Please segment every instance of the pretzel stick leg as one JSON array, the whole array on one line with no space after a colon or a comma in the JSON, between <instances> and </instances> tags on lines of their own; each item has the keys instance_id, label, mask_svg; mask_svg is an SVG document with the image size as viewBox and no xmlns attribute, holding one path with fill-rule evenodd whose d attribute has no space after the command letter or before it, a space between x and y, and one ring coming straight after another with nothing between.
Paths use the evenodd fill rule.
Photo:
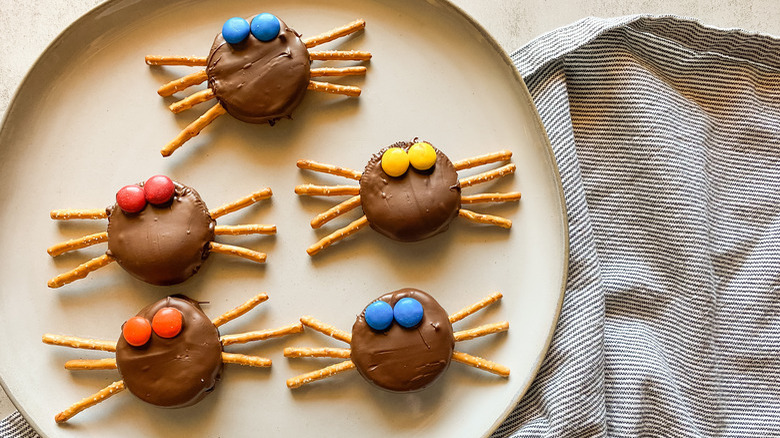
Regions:
<instances>
[{"instance_id":1,"label":"pretzel stick leg","mask_svg":"<svg viewBox=\"0 0 780 438\"><path fill-rule=\"evenodd\" d=\"M509 160L512 156L512 152L507 150L503 150L496 152L482 155L461 160L454 162L453 165L456 171L462 170L482 165L496 162Z\"/></svg>"},{"instance_id":2,"label":"pretzel stick leg","mask_svg":"<svg viewBox=\"0 0 780 438\"><path fill-rule=\"evenodd\" d=\"M62 423L68 420L83 410L95 405L116 394L125 389L124 381L120 380L112 384L89 397L85 398L66 409L55 416L55 421L58 423Z\"/></svg>"},{"instance_id":3,"label":"pretzel stick leg","mask_svg":"<svg viewBox=\"0 0 780 438\"><path fill-rule=\"evenodd\" d=\"M190 124L183 130L174 139L161 149L161 154L165 157L169 156L186 142L200 133L202 129L208 125L218 117L227 111L223 108L221 104L217 103L196 120Z\"/></svg>"},{"instance_id":4,"label":"pretzel stick leg","mask_svg":"<svg viewBox=\"0 0 780 438\"><path fill-rule=\"evenodd\" d=\"M195 66L207 66L207 57L201 57L165 56L149 55L144 58L147 65L166 66L174 65Z\"/></svg>"},{"instance_id":5,"label":"pretzel stick leg","mask_svg":"<svg viewBox=\"0 0 780 438\"><path fill-rule=\"evenodd\" d=\"M358 186L345 186L341 185L337 186L322 186L310 184L295 186L295 193L299 195L316 196L342 196L346 195L353 196L359 195L360 189Z\"/></svg>"},{"instance_id":6,"label":"pretzel stick leg","mask_svg":"<svg viewBox=\"0 0 780 438\"><path fill-rule=\"evenodd\" d=\"M333 244L355 233L368 224L366 216L365 215L354 221L345 227L335 231L308 248L307 249L307 253L312 256Z\"/></svg>"},{"instance_id":7,"label":"pretzel stick leg","mask_svg":"<svg viewBox=\"0 0 780 438\"><path fill-rule=\"evenodd\" d=\"M364 28L366 24L364 20L358 19L346 25L310 38L304 39L303 42L308 49L316 46L353 33Z\"/></svg>"},{"instance_id":8,"label":"pretzel stick leg","mask_svg":"<svg viewBox=\"0 0 780 438\"><path fill-rule=\"evenodd\" d=\"M461 195L461 204L468 204L492 202L502 202L519 201L521 198L521 192L508 192L506 193L485 193L474 195Z\"/></svg>"},{"instance_id":9,"label":"pretzel stick leg","mask_svg":"<svg viewBox=\"0 0 780 438\"><path fill-rule=\"evenodd\" d=\"M50 345L63 346L72 348L103 351L112 352L116 352L116 343L110 341L90 339L50 334L45 334L42 338L42 342Z\"/></svg>"},{"instance_id":10,"label":"pretzel stick leg","mask_svg":"<svg viewBox=\"0 0 780 438\"><path fill-rule=\"evenodd\" d=\"M108 236L107 232L101 232L70 240L52 246L47 249L48 254L54 257L62 254L68 252L80 249L108 241Z\"/></svg>"},{"instance_id":11,"label":"pretzel stick leg","mask_svg":"<svg viewBox=\"0 0 780 438\"><path fill-rule=\"evenodd\" d=\"M69 370L107 370L116 369L117 367L115 358L107 358L109 359L86 360L70 360L65 363L65 368Z\"/></svg>"},{"instance_id":12,"label":"pretzel stick leg","mask_svg":"<svg viewBox=\"0 0 780 438\"><path fill-rule=\"evenodd\" d=\"M179 113L183 111L191 108L196 105L210 100L215 97L214 91L210 89L206 89L195 93L185 98L170 105L169 108L173 113Z\"/></svg>"},{"instance_id":13,"label":"pretzel stick leg","mask_svg":"<svg viewBox=\"0 0 780 438\"><path fill-rule=\"evenodd\" d=\"M310 223L312 228L318 228L333 219L348 212L361 204L361 199L359 195L351 198L335 206L316 216Z\"/></svg>"},{"instance_id":14,"label":"pretzel stick leg","mask_svg":"<svg viewBox=\"0 0 780 438\"><path fill-rule=\"evenodd\" d=\"M207 74L205 70L201 70L172 81L160 87L157 91L158 94L163 97L167 97L192 86L197 85L207 80Z\"/></svg>"},{"instance_id":15,"label":"pretzel stick leg","mask_svg":"<svg viewBox=\"0 0 780 438\"><path fill-rule=\"evenodd\" d=\"M454 323L459 321L496 302L504 296L500 292L496 292L467 307L462 309L455 313L449 316L450 323Z\"/></svg>"},{"instance_id":16,"label":"pretzel stick leg","mask_svg":"<svg viewBox=\"0 0 780 438\"><path fill-rule=\"evenodd\" d=\"M505 321L497 323L489 324L466 330L455 332L453 335L456 342L464 341L491 334L503 332L509 330L509 323Z\"/></svg>"},{"instance_id":17,"label":"pretzel stick leg","mask_svg":"<svg viewBox=\"0 0 780 438\"><path fill-rule=\"evenodd\" d=\"M226 346L234 344L241 344L249 342L265 340L302 332L304 326L300 323L273 329L257 331L231 335L225 335L220 338L222 345Z\"/></svg>"},{"instance_id":18,"label":"pretzel stick leg","mask_svg":"<svg viewBox=\"0 0 780 438\"><path fill-rule=\"evenodd\" d=\"M62 209L60 210L51 210L50 215L51 219L58 220L87 219L107 219L107 213L106 209Z\"/></svg>"},{"instance_id":19,"label":"pretzel stick leg","mask_svg":"<svg viewBox=\"0 0 780 438\"><path fill-rule=\"evenodd\" d=\"M353 364L351 360L348 360L343 362L326 367L316 371L300 375L294 378L288 379L286 383L289 388L297 388L305 384L320 380L351 369L355 368L354 362Z\"/></svg>"},{"instance_id":20,"label":"pretzel stick leg","mask_svg":"<svg viewBox=\"0 0 780 438\"><path fill-rule=\"evenodd\" d=\"M351 352L349 349L337 348L297 348L289 347L284 349L284 356L289 358L312 357L341 358L349 359L351 356Z\"/></svg>"},{"instance_id":21,"label":"pretzel stick leg","mask_svg":"<svg viewBox=\"0 0 780 438\"><path fill-rule=\"evenodd\" d=\"M364 61L372 59L372 53L365 51L358 51L354 50L346 51L333 50L329 51L309 51L310 61L323 60L323 61L330 60L359 61Z\"/></svg>"},{"instance_id":22,"label":"pretzel stick leg","mask_svg":"<svg viewBox=\"0 0 780 438\"><path fill-rule=\"evenodd\" d=\"M476 223L478 223L498 226L500 227L509 229L512 225L511 220L497 216L477 213L469 210L463 209L459 209L459 216Z\"/></svg>"},{"instance_id":23,"label":"pretzel stick leg","mask_svg":"<svg viewBox=\"0 0 780 438\"><path fill-rule=\"evenodd\" d=\"M345 95L351 97L358 97L361 93L361 88L354 86L350 86L340 85L317 81L310 81L307 89L314 91Z\"/></svg>"},{"instance_id":24,"label":"pretzel stick leg","mask_svg":"<svg viewBox=\"0 0 780 438\"><path fill-rule=\"evenodd\" d=\"M320 68L312 68L310 71L310 77L323 77L344 76L348 76L365 75L368 69L364 66L352 66L354 67L334 68L330 68L326 67Z\"/></svg>"},{"instance_id":25,"label":"pretzel stick leg","mask_svg":"<svg viewBox=\"0 0 780 438\"><path fill-rule=\"evenodd\" d=\"M243 235L252 234L271 235L276 234L277 230L276 225L247 224L249 225L242 225L232 226L228 225L218 226L215 227L215 235Z\"/></svg>"},{"instance_id":26,"label":"pretzel stick leg","mask_svg":"<svg viewBox=\"0 0 780 438\"><path fill-rule=\"evenodd\" d=\"M310 316L303 316L300 320L303 325L310 328L349 344L351 341L351 334L341 330L331 325L322 322Z\"/></svg>"},{"instance_id":27,"label":"pretzel stick leg","mask_svg":"<svg viewBox=\"0 0 780 438\"><path fill-rule=\"evenodd\" d=\"M260 293L242 304L227 312L212 320L213 324L218 327L243 315L268 299L268 295L264 293Z\"/></svg>"},{"instance_id":28,"label":"pretzel stick leg","mask_svg":"<svg viewBox=\"0 0 780 438\"><path fill-rule=\"evenodd\" d=\"M57 276L48 281L48 287L53 288L58 288L64 285L86 277L90 273L109 264L114 261L114 258L106 254L92 259L70 271Z\"/></svg>"},{"instance_id":29,"label":"pretzel stick leg","mask_svg":"<svg viewBox=\"0 0 780 438\"><path fill-rule=\"evenodd\" d=\"M487 182L512 173L516 170L515 164L507 164L505 166L462 179L460 181L461 188L469 187L473 185Z\"/></svg>"},{"instance_id":30,"label":"pretzel stick leg","mask_svg":"<svg viewBox=\"0 0 780 438\"><path fill-rule=\"evenodd\" d=\"M222 352L222 359L223 363L230 364L236 364L255 367L270 367L272 363L271 359L261 357L257 356L253 356L241 354L237 354Z\"/></svg>"},{"instance_id":31,"label":"pretzel stick leg","mask_svg":"<svg viewBox=\"0 0 780 438\"><path fill-rule=\"evenodd\" d=\"M209 211L210 216L214 219L250 206L257 202L270 198L273 194L271 188L264 188L235 201L215 209Z\"/></svg>"},{"instance_id":32,"label":"pretzel stick leg","mask_svg":"<svg viewBox=\"0 0 780 438\"><path fill-rule=\"evenodd\" d=\"M482 358L470 355L462 352L454 351L453 353L452 360L477 368L484 370L503 377L508 377L510 374L510 369L506 366L495 363Z\"/></svg>"},{"instance_id":33,"label":"pretzel stick leg","mask_svg":"<svg viewBox=\"0 0 780 438\"><path fill-rule=\"evenodd\" d=\"M259 263L265 263L268 254L251 250L246 248L214 242L210 242L209 247L210 251L222 254L238 256Z\"/></svg>"},{"instance_id":34,"label":"pretzel stick leg","mask_svg":"<svg viewBox=\"0 0 780 438\"><path fill-rule=\"evenodd\" d=\"M321 163L310 160L298 160L296 164L298 168L331 174L344 177L355 180L360 180L362 173L348 168Z\"/></svg>"}]
</instances>

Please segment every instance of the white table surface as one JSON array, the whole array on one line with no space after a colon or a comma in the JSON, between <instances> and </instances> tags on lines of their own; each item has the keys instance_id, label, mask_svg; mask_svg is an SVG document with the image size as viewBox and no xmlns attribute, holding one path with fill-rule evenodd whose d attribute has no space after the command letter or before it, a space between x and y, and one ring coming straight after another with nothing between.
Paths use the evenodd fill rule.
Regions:
<instances>
[{"instance_id":1,"label":"white table surface","mask_svg":"<svg viewBox=\"0 0 780 438\"><path fill-rule=\"evenodd\" d=\"M757 32L780 35L780 2L776 0L715 0L503 0L451 0L487 28L508 53L513 51L537 36L587 16L616 16L640 13L673 14L695 18L708 25L727 28L738 27ZM3 31L0 37L0 70L0 117L4 113L17 87L38 56L61 31L85 12L103 2L101 0L0 0L0 27ZM16 409L0 389L0 419ZM4 354L12 354L6 348Z\"/></svg>"}]
</instances>

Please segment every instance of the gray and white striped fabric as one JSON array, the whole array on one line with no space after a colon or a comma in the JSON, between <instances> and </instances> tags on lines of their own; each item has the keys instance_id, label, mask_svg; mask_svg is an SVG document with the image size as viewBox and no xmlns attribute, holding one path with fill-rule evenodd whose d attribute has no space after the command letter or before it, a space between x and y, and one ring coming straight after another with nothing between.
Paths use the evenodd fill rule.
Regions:
<instances>
[{"instance_id":1,"label":"gray and white striped fabric","mask_svg":"<svg viewBox=\"0 0 780 438\"><path fill-rule=\"evenodd\" d=\"M511 56L526 81L550 136L560 169L568 207L571 245L569 277L562 313L551 348L532 387L494 436L780 436L780 82L780 40L736 30L718 30L676 17L630 17L603 19L589 18L542 36ZM36 437L19 414L0 421L0 437Z\"/></svg>"},{"instance_id":2,"label":"gray and white striped fabric","mask_svg":"<svg viewBox=\"0 0 780 438\"><path fill-rule=\"evenodd\" d=\"M494 436L598 436L749 437L780 436L780 40L768 36L708 28L696 22L672 17L633 16L614 19L589 18L543 36L512 54L512 59L526 81L550 136L561 172L569 216L571 248L568 285L558 328L547 356L532 387Z\"/></svg>"}]
</instances>

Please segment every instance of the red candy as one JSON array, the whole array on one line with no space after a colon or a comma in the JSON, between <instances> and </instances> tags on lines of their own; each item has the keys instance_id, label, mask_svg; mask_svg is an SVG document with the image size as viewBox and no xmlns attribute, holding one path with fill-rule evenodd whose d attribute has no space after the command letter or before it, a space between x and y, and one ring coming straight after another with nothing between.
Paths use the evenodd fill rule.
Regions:
<instances>
[{"instance_id":1,"label":"red candy","mask_svg":"<svg viewBox=\"0 0 780 438\"><path fill-rule=\"evenodd\" d=\"M171 199L174 194L174 189L175 189L173 181L168 177L164 175L155 175L147 180L144 185L145 198L149 203L157 205L166 203Z\"/></svg>"},{"instance_id":2,"label":"red candy","mask_svg":"<svg viewBox=\"0 0 780 438\"><path fill-rule=\"evenodd\" d=\"M144 209L146 202L146 197L142 188L136 185L129 185L121 188L116 195L116 201L118 206L127 213L137 213Z\"/></svg>"},{"instance_id":3,"label":"red candy","mask_svg":"<svg viewBox=\"0 0 780 438\"><path fill-rule=\"evenodd\" d=\"M180 311L171 307L164 307L156 312L152 320L152 328L157 335L164 338L173 338L181 332L183 320L183 317Z\"/></svg>"},{"instance_id":4,"label":"red candy","mask_svg":"<svg viewBox=\"0 0 780 438\"><path fill-rule=\"evenodd\" d=\"M127 343L136 347L141 346L147 343L151 336L151 332L152 328L148 320L140 316L136 316L131 318L123 325L122 330L123 336Z\"/></svg>"}]
</instances>

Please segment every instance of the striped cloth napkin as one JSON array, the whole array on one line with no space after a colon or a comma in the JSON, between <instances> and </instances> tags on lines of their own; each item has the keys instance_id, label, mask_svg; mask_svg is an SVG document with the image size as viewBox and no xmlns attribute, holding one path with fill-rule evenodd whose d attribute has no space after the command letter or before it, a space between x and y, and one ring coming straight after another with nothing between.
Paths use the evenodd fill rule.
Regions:
<instances>
[{"instance_id":1,"label":"striped cloth napkin","mask_svg":"<svg viewBox=\"0 0 780 438\"><path fill-rule=\"evenodd\" d=\"M780 40L738 30L720 30L675 17L630 16L612 19L589 18L542 36L511 55L532 93L551 140L560 168L568 208L571 244L568 286L558 327L548 354L529 391L494 436L757 436L780 435L780 160ZM36 437L18 412L0 423L0 437Z\"/></svg>"}]
</instances>

